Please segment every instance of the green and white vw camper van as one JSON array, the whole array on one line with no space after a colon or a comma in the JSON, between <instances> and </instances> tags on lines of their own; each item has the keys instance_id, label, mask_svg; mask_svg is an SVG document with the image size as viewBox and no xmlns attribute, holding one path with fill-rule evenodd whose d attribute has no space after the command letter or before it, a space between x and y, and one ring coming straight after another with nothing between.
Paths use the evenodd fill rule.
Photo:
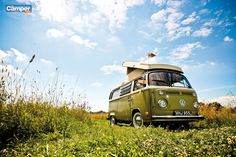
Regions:
<instances>
[{"instance_id":1,"label":"green and white vw camper van","mask_svg":"<svg viewBox=\"0 0 236 157\"><path fill-rule=\"evenodd\" d=\"M109 114L110 124L113 125L119 123L126 123L131 124L135 127L142 127L144 123L148 123L165 122L181 122L186 123L200 120L205 118L198 114L198 102L197 95L195 91L191 86L188 80L183 74L182 68L176 66L165 64L151 64L132 62L124 62L122 66L127 67L127 77L126 81L116 88L111 91L109 98Z\"/></svg>"}]
</instances>

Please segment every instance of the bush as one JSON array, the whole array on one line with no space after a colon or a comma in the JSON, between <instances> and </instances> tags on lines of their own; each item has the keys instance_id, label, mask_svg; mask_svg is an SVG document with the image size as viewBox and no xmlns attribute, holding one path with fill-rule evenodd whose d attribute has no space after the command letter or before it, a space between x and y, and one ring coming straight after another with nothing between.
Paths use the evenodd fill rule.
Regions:
<instances>
[{"instance_id":1,"label":"bush","mask_svg":"<svg viewBox=\"0 0 236 157\"><path fill-rule=\"evenodd\" d=\"M205 117L205 120L201 121L197 123L196 122L197 126L206 127L212 127L229 126L235 126L236 124L236 113L235 109L228 107L224 107L219 104L220 103L215 102L207 104L201 103L199 109L199 113Z\"/></svg>"},{"instance_id":2,"label":"bush","mask_svg":"<svg viewBox=\"0 0 236 157\"><path fill-rule=\"evenodd\" d=\"M107 119L108 117L108 113L106 112L101 111L97 112L90 112L90 115L91 119Z\"/></svg>"},{"instance_id":3,"label":"bush","mask_svg":"<svg viewBox=\"0 0 236 157\"><path fill-rule=\"evenodd\" d=\"M61 133L65 137L69 136L72 128L74 125L73 121L76 120L84 121L89 119L88 113L84 110L79 108L69 108L65 106L60 107L51 105L51 104L44 102L28 102L23 100L19 100L16 104L2 104L0 112L0 123L1 121L0 130L0 146L5 147L7 143L15 139L26 139L32 136L36 136L42 133L57 132Z\"/></svg>"},{"instance_id":4,"label":"bush","mask_svg":"<svg viewBox=\"0 0 236 157\"><path fill-rule=\"evenodd\" d=\"M25 95L26 91L21 87L26 85L22 79L24 74L23 72L20 77L10 71L8 67L2 62L0 66L0 134L0 150L4 148L8 145L11 145L19 140L25 140L30 137L34 137L43 134L58 132L62 137L66 137L70 136L72 128L76 127L74 121L84 121L89 120L87 102L82 99L78 95L79 100L74 100L72 96L71 102L67 102L59 101L58 102L59 98L63 98L63 91L59 91L58 89L62 89L62 87L58 87L58 82L54 82L53 86L48 85L48 90L44 93L40 93L37 88L37 82L33 81L31 88L30 94ZM58 80L59 75L55 75L56 79L54 80ZM32 61L33 57L29 63L29 65ZM23 71L26 71L27 66ZM46 95L46 98L42 97Z\"/></svg>"}]
</instances>

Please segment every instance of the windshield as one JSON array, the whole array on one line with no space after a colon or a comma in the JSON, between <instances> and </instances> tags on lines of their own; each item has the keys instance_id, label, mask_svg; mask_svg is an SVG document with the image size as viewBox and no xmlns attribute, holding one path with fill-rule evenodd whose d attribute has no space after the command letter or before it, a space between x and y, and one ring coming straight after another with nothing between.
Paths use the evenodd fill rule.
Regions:
<instances>
[{"instance_id":1,"label":"windshield","mask_svg":"<svg viewBox=\"0 0 236 157\"><path fill-rule=\"evenodd\" d=\"M154 86L165 86L178 87L187 88L191 88L191 86L189 82L188 81L185 76L179 73L170 72L160 71L156 71L158 72L153 72L149 74L149 85Z\"/></svg>"}]
</instances>

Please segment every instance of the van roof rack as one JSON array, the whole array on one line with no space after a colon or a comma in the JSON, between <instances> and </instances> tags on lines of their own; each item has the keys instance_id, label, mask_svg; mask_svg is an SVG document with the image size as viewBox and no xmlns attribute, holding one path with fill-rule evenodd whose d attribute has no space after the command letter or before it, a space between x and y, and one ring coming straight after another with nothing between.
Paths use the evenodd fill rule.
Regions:
<instances>
[{"instance_id":1,"label":"van roof rack","mask_svg":"<svg viewBox=\"0 0 236 157\"><path fill-rule=\"evenodd\" d=\"M176 71L181 72L183 73L182 69L180 67L172 65L166 64L150 64L146 63L134 62L123 62L123 66L128 68L139 69L148 70L161 69L165 69L172 70Z\"/></svg>"},{"instance_id":2,"label":"van roof rack","mask_svg":"<svg viewBox=\"0 0 236 157\"><path fill-rule=\"evenodd\" d=\"M166 64L152 64L136 62L132 62L126 61L128 62L123 62L123 67L127 67L127 78L125 82L130 81L135 78L140 76L147 71L155 70L160 69L171 70L176 71L182 73L183 73L182 69L180 67L172 65Z\"/></svg>"}]
</instances>

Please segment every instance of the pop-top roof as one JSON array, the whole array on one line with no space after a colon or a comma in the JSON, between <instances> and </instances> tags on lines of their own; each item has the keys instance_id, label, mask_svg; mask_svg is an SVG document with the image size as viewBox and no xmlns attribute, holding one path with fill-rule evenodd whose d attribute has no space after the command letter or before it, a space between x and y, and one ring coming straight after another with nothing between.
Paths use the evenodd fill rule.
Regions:
<instances>
[{"instance_id":1,"label":"pop-top roof","mask_svg":"<svg viewBox=\"0 0 236 157\"><path fill-rule=\"evenodd\" d=\"M172 65L166 64L149 64L145 63L133 62L123 62L123 66L129 68L139 69L148 70L161 69L165 69L177 71L183 73L182 69L180 67Z\"/></svg>"}]
</instances>

